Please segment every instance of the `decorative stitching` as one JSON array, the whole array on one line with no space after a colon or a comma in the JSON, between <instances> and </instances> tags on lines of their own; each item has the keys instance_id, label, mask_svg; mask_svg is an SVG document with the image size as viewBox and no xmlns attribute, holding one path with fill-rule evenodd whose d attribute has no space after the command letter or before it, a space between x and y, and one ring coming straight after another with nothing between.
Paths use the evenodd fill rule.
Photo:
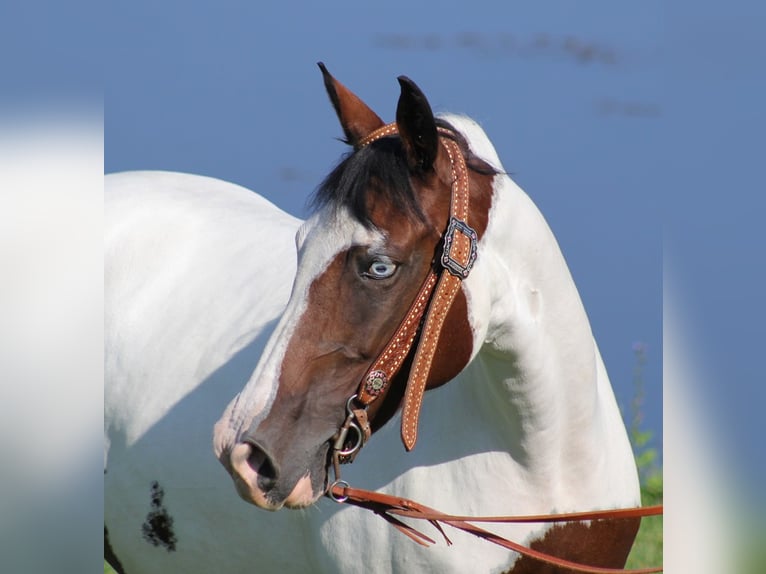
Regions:
<instances>
[{"instance_id":1,"label":"decorative stitching","mask_svg":"<svg viewBox=\"0 0 766 574\"><path fill-rule=\"evenodd\" d=\"M443 273L436 289L434 304L427 313L422 338L416 353L405 393L402 418L402 437L407 451L412 450L417 440L417 428L424 390L434 357L436 348L444 321L460 285L460 279L449 273ZM451 199L451 215L463 221L467 221L468 199L467 173L463 162L455 162L455 154L461 154L457 145L453 140L443 139L442 142L450 160L453 182L453 191ZM458 254L463 253L466 264L466 251L459 247ZM460 242L465 244L466 237Z\"/></svg>"},{"instance_id":2,"label":"decorative stitching","mask_svg":"<svg viewBox=\"0 0 766 574\"><path fill-rule=\"evenodd\" d=\"M377 139L398 133L398 129L397 125L395 122L387 124L375 130L360 140L357 144L358 148L364 147L377 140Z\"/></svg>"}]
</instances>

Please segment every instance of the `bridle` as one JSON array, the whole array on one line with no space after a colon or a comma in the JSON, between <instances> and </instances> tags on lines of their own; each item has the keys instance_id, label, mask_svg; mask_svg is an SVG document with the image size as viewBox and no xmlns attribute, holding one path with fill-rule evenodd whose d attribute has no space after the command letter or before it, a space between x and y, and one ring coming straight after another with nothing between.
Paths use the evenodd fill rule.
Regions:
<instances>
[{"instance_id":1,"label":"bridle","mask_svg":"<svg viewBox=\"0 0 766 574\"><path fill-rule=\"evenodd\" d=\"M662 571L662 567L631 570L590 566L569 561L513 542L472 524L476 522L510 523L515 522L573 522L586 520L622 519L662 514L662 506L536 516L475 517L447 515L408 499L351 487L348 482L341 479L340 464L351 463L373 433L367 411L370 405L384 395L409 354L419 333L420 337L410 370L403 398L401 437L407 451L413 450L417 439L417 428L423 396L443 324L464 279L468 277L476 259L478 234L468 223L469 189L467 165L453 132L438 126L439 140L449 157L452 179L449 221L442 237L442 252L438 266L432 266L408 311L389 341L362 378L356 393L349 397L346 403L346 417L332 441L331 456L335 480L329 483L325 494L336 502L350 504L371 510L420 544L427 546L436 542L403 521L398 517L423 519L435 526L447 543L452 544L440 524L445 524L472 534L531 558L574 571L598 574L647 574ZM398 133L397 123L391 123L378 128L358 142L357 148L362 148L378 140Z\"/></svg>"}]
</instances>

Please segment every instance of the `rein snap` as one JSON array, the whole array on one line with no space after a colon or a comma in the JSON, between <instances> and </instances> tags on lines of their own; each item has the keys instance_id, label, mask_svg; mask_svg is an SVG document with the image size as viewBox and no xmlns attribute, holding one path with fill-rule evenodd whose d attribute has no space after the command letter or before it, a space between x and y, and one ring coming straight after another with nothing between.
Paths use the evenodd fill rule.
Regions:
<instances>
[{"instance_id":1,"label":"rein snap","mask_svg":"<svg viewBox=\"0 0 766 574\"><path fill-rule=\"evenodd\" d=\"M367 415L367 407L358 408L354 407L358 395L353 395L347 400L346 407L347 417L335 436L331 450L332 464L335 480L327 486L326 495L336 502L341 503L346 501L346 497L337 495L337 487L350 487L349 483L341 479L340 464L351 463L373 432Z\"/></svg>"}]
</instances>

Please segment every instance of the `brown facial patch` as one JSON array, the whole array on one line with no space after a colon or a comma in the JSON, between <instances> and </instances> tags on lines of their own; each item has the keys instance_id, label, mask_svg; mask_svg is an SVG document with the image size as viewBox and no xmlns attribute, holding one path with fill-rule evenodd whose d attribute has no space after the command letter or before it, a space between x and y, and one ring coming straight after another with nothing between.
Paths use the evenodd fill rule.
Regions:
<instances>
[{"instance_id":1,"label":"brown facial patch","mask_svg":"<svg viewBox=\"0 0 766 574\"><path fill-rule=\"evenodd\" d=\"M627 519L593 521L589 526L583 523L574 523L553 526L542 539L533 541L530 548L578 563L593 566L616 568L624 567L640 524L640 519L631 518ZM573 572L572 570L553 566L528 557L521 557L506 574L561 574Z\"/></svg>"},{"instance_id":2,"label":"brown facial patch","mask_svg":"<svg viewBox=\"0 0 766 574\"><path fill-rule=\"evenodd\" d=\"M269 455L279 480L271 488L273 501L278 502L288 495L298 480L305 475L308 466L315 491L322 489L328 444L345 417L344 407L348 398L356 392L360 380L376 355L396 329L430 264L431 254L424 255L421 250L410 248L413 242L425 241L418 235L424 228L404 224L396 236L388 241L383 253L363 246L354 246L337 254L322 274L315 279L308 291L306 308L288 342L281 368L277 393L269 413L254 431L245 436ZM383 254L400 264L391 279L377 280L364 275L373 261Z\"/></svg>"}]
</instances>

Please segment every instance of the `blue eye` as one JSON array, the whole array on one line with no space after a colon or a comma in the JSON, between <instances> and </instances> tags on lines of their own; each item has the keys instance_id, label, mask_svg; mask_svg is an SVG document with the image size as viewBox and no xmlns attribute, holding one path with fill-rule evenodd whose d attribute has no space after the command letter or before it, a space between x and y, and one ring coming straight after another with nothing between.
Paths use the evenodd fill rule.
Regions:
<instances>
[{"instance_id":1,"label":"blue eye","mask_svg":"<svg viewBox=\"0 0 766 574\"><path fill-rule=\"evenodd\" d=\"M373 261L366 272L365 275L373 279L385 279L390 277L395 273L397 266L394 262L387 258L378 258Z\"/></svg>"}]
</instances>

